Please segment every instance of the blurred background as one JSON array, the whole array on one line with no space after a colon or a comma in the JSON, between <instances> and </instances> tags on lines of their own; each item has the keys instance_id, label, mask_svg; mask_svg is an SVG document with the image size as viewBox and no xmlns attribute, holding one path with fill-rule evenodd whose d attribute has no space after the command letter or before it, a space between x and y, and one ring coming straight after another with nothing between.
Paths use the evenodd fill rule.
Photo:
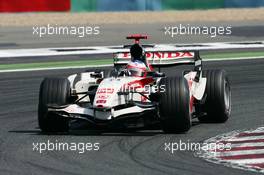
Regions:
<instances>
[{"instance_id":1,"label":"blurred background","mask_svg":"<svg viewBox=\"0 0 264 175\"><path fill-rule=\"evenodd\" d=\"M98 11L153 11L168 10L205 9L228 8L238 8L259 7L264 6L264 0L0 0L0 12L20 12L57 11L71 11L75 12Z\"/></svg>"},{"instance_id":2,"label":"blurred background","mask_svg":"<svg viewBox=\"0 0 264 175\"><path fill-rule=\"evenodd\" d=\"M151 43L188 43L219 42L242 41L251 41L264 40L264 27L263 23L264 19L264 0L0 0L0 49L27 48L66 47L112 45L126 44L125 36L132 33L142 33L150 35L149 40L145 41ZM164 27L177 26L180 24L194 26L232 26L232 35L223 35L213 38L208 35L179 35L172 37L169 35L164 35ZM83 26L100 27L100 35L91 35L81 38L76 35L47 35L41 38L37 35L32 34L32 28L38 26L46 26L49 24L55 26Z\"/></svg>"}]
</instances>

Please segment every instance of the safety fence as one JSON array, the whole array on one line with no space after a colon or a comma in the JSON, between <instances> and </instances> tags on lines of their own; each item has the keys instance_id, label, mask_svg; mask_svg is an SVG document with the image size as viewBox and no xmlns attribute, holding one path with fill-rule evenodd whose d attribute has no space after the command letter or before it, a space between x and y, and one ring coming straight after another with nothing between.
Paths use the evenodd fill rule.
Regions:
<instances>
[{"instance_id":1,"label":"safety fence","mask_svg":"<svg viewBox=\"0 0 264 175\"><path fill-rule=\"evenodd\" d=\"M84 0L71 0L71 11L79 12L84 11L142 11L146 10L150 11L159 10L182 10L203 9L229 8L238 8L255 7L259 7L264 6L264 0L88 0L90 1Z\"/></svg>"},{"instance_id":2,"label":"safety fence","mask_svg":"<svg viewBox=\"0 0 264 175\"><path fill-rule=\"evenodd\" d=\"M183 10L190 9L188 10L197 9L205 9L228 8L236 8L255 7L259 7L264 6L264 0L0 0L0 12L24 12L59 11L71 11L75 12L92 11L142 11L149 10L147 11L166 10Z\"/></svg>"}]
</instances>

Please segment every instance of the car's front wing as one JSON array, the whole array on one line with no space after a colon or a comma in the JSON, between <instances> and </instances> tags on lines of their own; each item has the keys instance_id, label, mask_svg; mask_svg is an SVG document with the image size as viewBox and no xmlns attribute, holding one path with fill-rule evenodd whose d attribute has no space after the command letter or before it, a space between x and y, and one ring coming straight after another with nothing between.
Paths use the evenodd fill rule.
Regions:
<instances>
[{"instance_id":1,"label":"car's front wing","mask_svg":"<svg viewBox=\"0 0 264 175\"><path fill-rule=\"evenodd\" d=\"M76 104L69 104L71 105L59 106L49 106L48 111L48 112L52 112L64 117L65 117L88 120L92 119L108 121L119 117L124 116L131 114L139 114L150 111L155 110L156 110L156 105L142 106L135 105L118 109L110 108L100 108L86 107L82 107Z\"/></svg>"}]
</instances>

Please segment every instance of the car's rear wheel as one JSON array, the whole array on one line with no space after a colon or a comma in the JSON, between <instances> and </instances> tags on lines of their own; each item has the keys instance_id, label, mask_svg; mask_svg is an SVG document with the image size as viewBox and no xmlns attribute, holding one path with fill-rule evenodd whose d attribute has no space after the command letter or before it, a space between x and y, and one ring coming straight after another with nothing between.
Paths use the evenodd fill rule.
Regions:
<instances>
[{"instance_id":1,"label":"car's rear wheel","mask_svg":"<svg viewBox=\"0 0 264 175\"><path fill-rule=\"evenodd\" d=\"M59 116L52 113L48 112L48 105L51 104L59 105L63 105L67 104L69 99L70 99L70 84L67 78L45 78L42 82L40 86L39 96L38 115L38 121L40 129L44 132L67 132L69 128L69 123L68 119Z\"/></svg>"},{"instance_id":2,"label":"car's rear wheel","mask_svg":"<svg viewBox=\"0 0 264 175\"><path fill-rule=\"evenodd\" d=\"M221 123L225 122L229 118L231 111L231 90L229 81L225 71L223 70L205 70L204 72L203 70L203 74L207 79L207 83L205 92L206 94L206 100L204 105L202 105L202 111L206 113L206 115L198 117L199 121L202 122L206 122Z\"/></svg>"},{"instance_id":3,"label":"car's rear wheel","mask_svg":"<svg viewBox=\"0 0 264 175\"><path fill-rule=\"evenodd\" d=\"M160 85L164 85L164 92L160 92L160 98L159 111L161 119L162 128L164 132L169 133L181 133L185 132L189 130L191 126L191 119L189 97L189 91L187 82L185 78L183 77L169 77L161 80Z\"/></svg>"}]
</instances>

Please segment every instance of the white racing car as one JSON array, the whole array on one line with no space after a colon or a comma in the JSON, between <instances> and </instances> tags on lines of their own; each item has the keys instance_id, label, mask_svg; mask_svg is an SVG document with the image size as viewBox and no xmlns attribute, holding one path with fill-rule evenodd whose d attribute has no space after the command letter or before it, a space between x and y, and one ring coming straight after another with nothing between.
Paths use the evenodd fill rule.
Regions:
<instances>
[{"instance_id":1,"label":"white racing car","mask_svg":"<svg viewBox=\"0 0 264 175\"><path fill-rule=\"evenodd\" d=\"M224 122L229 118L231 109L231 95L230 86L225 70L202 70L202 62L198 51L175 51L155 50L155 47L150 45L140 45L139 40L148 38L142 35L130 35L127 39L135 39L135 44L123 46L127 49L123 52L114 53L114 67L112 71L100 70L80 73L71 75L67 78L45 78L40 85L38 112L38 120L40 129L44 132L68 132L70 120L81 120L86 121L98 128L108 128L120 126L125 127L159 123L163 131L167 133L181 133L189 130L192 123L192 119L197 117L202 122ZM155 66L158 70L162 67L182 65L183 64L194 64L193 69L184 71L182 74L169 77L159 71L154 71ZM142 48L149 48L147 52ZM130 47L130 52L126 50Z\"/></svg>"}]
</instances>

